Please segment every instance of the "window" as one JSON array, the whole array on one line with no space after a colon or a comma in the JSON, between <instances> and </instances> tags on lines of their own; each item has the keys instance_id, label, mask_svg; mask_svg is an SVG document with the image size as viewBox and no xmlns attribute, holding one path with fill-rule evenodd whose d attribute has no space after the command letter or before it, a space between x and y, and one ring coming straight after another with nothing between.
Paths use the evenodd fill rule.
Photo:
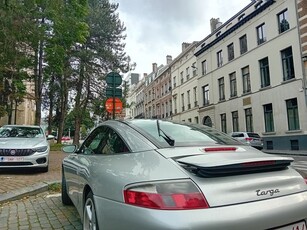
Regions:
<instances>
[{"instance_id":1,"label":"window","mask_svg":"<svg viewBox=\"0 0 307 230\"><path fill-rule=\"evenodd\" d=\"M177 114L177 98L175 95L173 99L174 103L174 113Z\"/></svg>"},{"instance_id":2,"label":"window","mask_svg":"<svg viewBox=\"0 0 307 230\"><path fill-rule=\"evenodd\" d=\"M264 23L262 24L256 28L257 32L257 41L258 45L259 45L265 42L266 41L265 30L265 25Z\"/></svg>"},{"instance_id":3,"label":"window","mask_svg":"<svg viewBox=\"0 0 307 230\"><path fill-rule=\"evenodd\" d=\"M218 78L219 92L219 99L220 101L225 100L225 90L224 77L223 77L219 79Z\"/></svg>"},{"instance_id":4,"label":"window","mask_svg":"<svg viewBox=\"0 0 307 230\"><path fill-rule=\"evenodd\" d=\"M246 109L245 108L245 113L246 127L246 131L249 132L253 132L253 122L252 109L250 108Z\"/></svg>"},{"instance_id":5,"label":"window","mask_svg":"<svg viewBox=\"0 0 307 230\"><path fill-rule=\"evenodd\" d=\"M283 80L285 81L291 79L295 77L294 69L293 58L292 51L292 47L290 47L283 50L281 52L282 61L283 73Z\"/></svg>"},{"instance_id":6,"label":"window","mask_svg":"<svg viewBox=\"0 0 307 230\"><path fill-rule=\"evenodd\" d=\"M190 77L189 72L189 67L187 67L186 70L186 78L188 81Z\"/></svg>"},{"instance_id":7,"label":"window","mask_svg":"<svg viewBox=\"0 0 307 230\"><path fill-rule=\"evenodd\" d=\"M220 67L224 64L223 63L222 51L221 49L218 53L217 51L217 66Z\"/></svg>"},{"instance_id":8,"label":"window","mask_svg":"<svg viewBox=\"0 0 307 230\"><path fill-rule=\"evenodd\" d=\"M233 132L238 132L239 130L239 122L238 111L234 111L233 113L232 111L232 118Z\"/></svg>"},{"instance_id":9,"label":"window","mask_svg":"<svg viewBox=\"0 0 307 230\"><path fill-rule=\"evenodd\" d=\"M105 140L107 135L108 129L107 127L100 126L94 130L86 140L84 144L80 150L80 152L87 155L92 154L99 154L99 151L101 154L101 149L105 144Z\"/></svg>"},{"instance_id":10,"label":"window","mask_svg":"<svg viewBox=\"0 0 307 230\"><path fill-rule=\"evenodd\" d=\"M221 35L221 31L220 31L216 33L216 37L219 37Z\"/></svg>"},{"instance_id":11,"label":"window","mask_svg":"<svg viewBox=\"0 0 307 230\"><path fill-rule=\"evenodd\" d=\"M299 141L297 140L290 140L291 150L299 150Z\"/></svg>"},{"instance_id":12,"label":"window","mask_svg":"<svg viewBox=\"0 0 307 230\"><path fill-rule=\"evenodd\" d=\"M250 76L249 70L249 66L245 67L241 69L242 71L242 75L243 89L243 93L247 93L251 92Z\"/></svg>"},{"instance_id":13,"label":"window","mask_svg":"<svg viewBox=\"0 0 307 230\"><path fill-rule=\"evenodd\" d=\"M269 150L273 150L273 141L266 141L267 149Z\"/></svg>"},{"instance_id":14,"label":"window","mask_svg":"<svg viewBox=\"0 0 307 230\"><path fill-rule=\"evenodd\" d=\"M231 44L227 46L228 54L228 61L230 61L234 59L234 45L232 42Z\"/></svg>"},{"instance_id":15,"label":"window","mask_svg":"<svg viewBox=\"0 0 307 230\"><path fill-rule=\"evenodd\" d=\"M259 2L255 5L255 9L257 9L259 8L263 5L263 1L257 1Z\"/></svg>"},{"instance_id":16,"label":"window","mask_svg":"<svg viewBox=\"0 0 307 230\"><path fill-rule=\"evenodd\" d=\"M202 87L203 91L203 104L204 106L208 106L210 102L209 101L209 85L204 86Z\"/></svg>"},{"instance_id":17,"label":"window","mask_svg":"<svg viewBox=\"0 0 307 230\"><path fill-rule=\"evenodd\" d=\"M194 106L195 108L198 104L197 97L197 87L195 87L193 88L194 102Z\"/></svg>"},{"instance_id":18,"label":"window","mask_svg":"<svg viewBox=\"0 0 307 230\"><path fill-rule=\"evenodd\" d=\"M182 111L186 110L185 109L184 102L184 94L181 94L182 107Z\"/></svg>"},{"instance_id":19,"label":"window","mask_svg":"<svg viewBox=\"0 0 307 230\"><path fill-rule=\"evenodd\" d=\"M207 62L205 59L202 63L202 75L208 74L207 73Z\"/></svg>"},{"instance_id":20,"label":"window","mask_svg":"<svg viewBox=\"0 0 307 230\"><path fill-rule=\"evenodd\" d=\"M194 78L197 74L197 70L196 63L195 61L192 65L193 72L193 76Z\"/></svg>"},{"instance_id":21,"label":"window","mask_svg":"<svg viewBox=\"0 0 307 230\"><path fill-rule=\"evenodd\" d=\"M267 56L266 58L262 59L259 61L260 69L261 84L261 88L265 87L270 86L270 80L269 63Z\"/></svg>"},{"instance_id":22,"label":"window","mask_svg":"<svg viewBox=\"0 0 307 230\"><path fill-rule=\"evenodd\" d=\"M176 76L174 76L173 79L173 88L177 87L176 86Z\"/></svg>"},{"instance_id":23,"label":"window","mask_svg":"<svg viewBox=\"0 0 307 230\"><path fill-rule=\"evenodd\" d=\"M226 113L224 113L220 115L221 117L221 130L222 132L227 133L227 129L226 118Z\"/></svg>"},{"instance_id":24,"label":"window","mask_svg":"<svg viewBox=\"0 0 307 230\"><path fill-rule=\"evenodd\" d=\"M238 17L238 21L241 21L245 16L245 14L243 14Z\"/></svg>"},{"instance_id":25,"label":"window","mask_svg":"<svg viewBox=\"0 0 307 230\"><path fill-rule=\"evenodd\" d=\"M280 33L282 33L290 28L290 26L288 20L288 12L289 11L285 10L284 11L280 13L277 15L278 21L279 34Z\"/></svg>"},{"instance_id":26,"label":"window","mask_svg":"<svg viewBox=\"0 0 307 230\"><path fill-rule=\"evenodd\" d=\"M204 116L203 125L209 126L207 127L212 127L212 121L210 117L209 116L206 116L205 118Z\"/></svg>"},{"instance_id":27,"label":"window","mask_svg":"<svg viewBox=\"0 0 307 230\"><path fill-rule=\"evenodd\" d=\"M191 109L190 96L190 90L188 90L187 93L187 97L188 109Z\"/></svg>"},{"instance_id":28,"label":"window","mask_svg":"<svg viewBox=\"0 0 307 230\"><path fill-rule=\"evenodd\" d=\"M239 39L240 45L240 53L243 54L246 52L247 52L248 48L247 47L247 36L245 35L239 38L241 39Z\"/></svg>"},{"instance_id":29,"label":"window","mask_svg":"<svg viewBox=\"0 0 307 230\"><path fill-rule=\"evenodd\" d=\"M274 126L273 111L272 104L265 104L267 105L263 105L264 115L265 128L265 132L274 132Z\"/></svg>"},{"instance_id":30,"label":"window","mask_svg":"<svg viewBox=\"0 0 307 230\"><path fill-rule=\"evenodd\" d=\"M120 137L115 131L110 129L107 136L104 140L106 142L101 151L102 154L111 154L120 153L129 152L129 150L122 139Z\"/></svg>"},{"instance_id":31,"label":"window","mask_svg":"<svg viewBox=\"0 0 307 230\"><path fill-rule=\"evenodd\" d=\"M300 128L299 120L298 109L297 99L295 98L293 99L286 100L287 111L288 125L288 129L291 130L299 130Z\"/></svg>"},{"instance_id":32,"label":"window","mask_svg":"<svg viewBox=\"0 0 307 230\"><path fill-rule=\"evenodd\" d=\"M199 118L197 117L195 117L194 120L197 125L199 122Z\"/></svg>"},{"instance_id":33,"label":"window","mask_svg":"<svg viewBox=\"0 0 307 230\"><path fill-rule=\"evenodd\" d=\"M236 77L236 73L234 72L229 75L230 81L230 97L236 97L237 95L237 88Z\"/></svg>"},{"instance_id":34,"label":"window","mask_svg":"<svg viewBox=\"0 0 307 230\"><path fill-rule=\"evenodd\" d=\"M184 82L183 71L180 73L181 80L181 84Z\"/></svg>"}]
</instances>

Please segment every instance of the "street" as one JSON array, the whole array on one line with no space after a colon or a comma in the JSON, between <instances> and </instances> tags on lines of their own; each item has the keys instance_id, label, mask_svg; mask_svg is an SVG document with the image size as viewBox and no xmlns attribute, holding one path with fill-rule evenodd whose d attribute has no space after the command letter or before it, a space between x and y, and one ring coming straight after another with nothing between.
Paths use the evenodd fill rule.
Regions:
<instances>
[{"instance_id":1,"label":"street","mask_svg":"<svg viewBox=\"0 0 307 230\"><path fill-rule=\"evenodd\" d=\"M0 229L15 230L26 230L30 229L34 230L49 229L67 229L73 230L82 228L80 217L74 206L63 206L61 199L61 193L49 191L33 196L26 197L22 199L5 203L0 206ZM44 179L48 178L48 174L54 174L58 180L60 173L59 160L63 157L59 152L53 155L54 157L51 170L46 174L41 174L31 175L36 179L41 175ZM289 156L294 158L292 166L302 172L307 176L307 156ZM14 177L18 178L26 176L15 174L9 175L11 181L14 181ZM59 171L56 174L55 168ZM0 175L3 177L8 175ZM29 183L28 179L27 183Z\"/></svg>"}]
</instances>

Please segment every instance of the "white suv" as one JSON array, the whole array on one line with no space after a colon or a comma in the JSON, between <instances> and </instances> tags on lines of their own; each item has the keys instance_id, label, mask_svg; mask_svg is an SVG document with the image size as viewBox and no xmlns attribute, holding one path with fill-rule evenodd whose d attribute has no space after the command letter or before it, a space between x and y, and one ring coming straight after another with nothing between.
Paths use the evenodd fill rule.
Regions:
<instances>
[{"instance_id":1,"label":"white suv","mask_svg":"<svg viewBox=\"0 0 307 230\"><path fill-rule=\"evenodd\" d=\"M263 147L263 141L259 134L251 132L234 132L230 133L230 136L244 143L253 147L261 150Z\"/></svg>"}]
</instances>

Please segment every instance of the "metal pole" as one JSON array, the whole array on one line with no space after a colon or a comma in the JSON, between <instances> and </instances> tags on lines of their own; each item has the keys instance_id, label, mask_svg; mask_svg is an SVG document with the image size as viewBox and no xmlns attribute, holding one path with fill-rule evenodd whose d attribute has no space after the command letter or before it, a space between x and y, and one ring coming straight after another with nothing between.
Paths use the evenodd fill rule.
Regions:
<instances>
[{"instance_id":1,"label":"metal pole","mask_svg":"<svg viewBox=\"0 0 307 230\"><path fill-rule=\"evenodd\" d=\"M115 88L116 90L115 83L115 77L114 72L112 76L113 76L113 120L115 120Z\"/></svg>"}]
</instances>

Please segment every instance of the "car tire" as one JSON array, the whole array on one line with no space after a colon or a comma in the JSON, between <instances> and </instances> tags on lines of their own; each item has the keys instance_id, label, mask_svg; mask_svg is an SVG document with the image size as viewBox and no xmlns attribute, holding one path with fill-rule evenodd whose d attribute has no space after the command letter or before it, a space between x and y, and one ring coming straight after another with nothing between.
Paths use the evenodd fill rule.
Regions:
<instances>
[{"instance_id":1,"label":"car tire","mask_svg":"<svg viewBox=\"0 0 307 230\"><path fill-rule=\"evenodd\" d=\"M99 230L98 224L97 220L96 209L93 197L93 193L90 191L87 196L84 204L83 213L83 229L86 230Z\"/></svg>"},{"instance_id":2,"label":"car tire","mask_svg":"<svg viewBox=\"0 0 307 230\"><path fill-rule=\"evenodd\" d=\"M71 205L73 204L67 192L66 181L63 171L62 172L62 181L61 192L62 204L67 205Z\"/></svg>"}]
</instances>

